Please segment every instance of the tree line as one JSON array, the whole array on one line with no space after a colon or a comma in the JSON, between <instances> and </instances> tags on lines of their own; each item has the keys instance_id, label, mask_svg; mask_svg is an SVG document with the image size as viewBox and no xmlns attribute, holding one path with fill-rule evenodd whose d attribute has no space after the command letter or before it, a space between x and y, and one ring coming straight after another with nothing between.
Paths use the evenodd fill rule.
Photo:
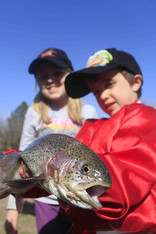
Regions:
<instances>
[{"instance_id":1,"label":"tree line","mask_svg":"<svg viewBox=\"0 0 156 234\"><path fill-rule=\"evenodd\" d=\"M11 114L11 116L5 120L4 121L1 117L0 120L0 152L4 153L5 152L12 149L19 149L19 144L23 127L23 124L26 111L28 107L27 103L26 102L22 102Z\"/></svg>"}]
</instances>

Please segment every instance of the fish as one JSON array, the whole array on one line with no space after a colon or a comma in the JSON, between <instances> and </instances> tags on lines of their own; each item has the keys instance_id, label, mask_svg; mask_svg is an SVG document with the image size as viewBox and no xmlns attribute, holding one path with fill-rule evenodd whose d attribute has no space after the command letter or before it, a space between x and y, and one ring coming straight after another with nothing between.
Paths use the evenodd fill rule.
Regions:
<instances>
[{"instance_id":1,"label":"fish","mask_svg":"<svg viewBox=\"0 0 156 234\"><path fill-rule=\"evenodd\" d=\"M105 164L97 155L94 151L78 140L70 136L63 134L54 133L39 138L32 142L26 149L21 152L11 153L7 155L0 155L0 200L12 193L18 195L23 194L36 186L40 187L49 193L55 195L56 197L69 205L87 209L100 209L102 206L98 198L106 191L111 188L112 182L110 172ZM21 161L23 161L31 172L31 176L28 178L21 178L19 171L21 167Z\"/></svg>"}]
</instances>

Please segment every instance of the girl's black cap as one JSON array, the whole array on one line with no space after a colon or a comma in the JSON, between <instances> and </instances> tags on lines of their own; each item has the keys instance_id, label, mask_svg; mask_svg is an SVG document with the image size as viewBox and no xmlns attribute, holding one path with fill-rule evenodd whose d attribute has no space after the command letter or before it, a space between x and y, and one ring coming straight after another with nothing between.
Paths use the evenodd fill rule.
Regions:
<instances>
[{"instance_id":1,"label":"girl's black cap","mask_svg":"<svg viewBox=\"0 0 156 234\"><path fill-rule=\"evenodd\" d=\"M73 68L72 64L70 60L66 54L63 50L52 48L50 48L45 50L34 60L33 60L29 67L29 73L31 74L35 74L38 68L42 62L48 61L52 63L58 67L63 69L67 68L71 68L69 69L73 70Z\"/></svg>"}]
</instances>

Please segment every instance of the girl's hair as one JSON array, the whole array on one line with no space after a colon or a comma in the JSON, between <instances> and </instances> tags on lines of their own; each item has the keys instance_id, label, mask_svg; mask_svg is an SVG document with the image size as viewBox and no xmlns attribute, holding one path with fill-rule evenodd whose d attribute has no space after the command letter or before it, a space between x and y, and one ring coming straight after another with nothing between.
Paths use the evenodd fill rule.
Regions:
<instances>
[{"instance_id":1,"label":"girl's hair","mask_svg":"<svg viewBox=\"0 0 156 234\"><path fill-rule=\"evenodd\" d=\"M134 81L134 77L135 75L130 72L126 70L120 69L122 70L119 69L122 74L131 86L132 84L133 86ZM142 93L142 84L137 92L138 98L140 98Z\"/></svg>"},{"instance_id":2,"label":"girl's hair","mask_svg":"<svg viewBox=\"0 0 156 234\"><path fill-rule=\"evenodd\" d=\"M40 117L46 124L50 123L50 118L48 114L49 107L50 105L50 101L44 97L40 90L34 99L33 106L33 107L38 113ZM81 124L82 120L83 120L81 111L82 109L82 101L79 97L79 99L74 99L70 97L68 97L68 103L67 108L68 106L68 112L69 116L73 122L77 124ZM67 71L71 73L72 72L71 69L67 69Z\"/></svg>"}]
</instances>

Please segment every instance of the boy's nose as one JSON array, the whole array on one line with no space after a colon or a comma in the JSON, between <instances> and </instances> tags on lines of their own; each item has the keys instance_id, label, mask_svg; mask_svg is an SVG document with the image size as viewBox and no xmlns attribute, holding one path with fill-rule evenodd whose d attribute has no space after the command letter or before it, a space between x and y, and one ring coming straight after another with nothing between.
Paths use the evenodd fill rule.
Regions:
<instances>
[{"instance_id":1,"label":"boy's nose","mask_svg":"<svg viewBox=\"0 0 156 234\"><path fill-rule=\"evenodd\" d=\"M107 100L109 98L109 94L108 90L103 90L100 95L100 99L103 101Z\"/></svg>"}]
</instances>

